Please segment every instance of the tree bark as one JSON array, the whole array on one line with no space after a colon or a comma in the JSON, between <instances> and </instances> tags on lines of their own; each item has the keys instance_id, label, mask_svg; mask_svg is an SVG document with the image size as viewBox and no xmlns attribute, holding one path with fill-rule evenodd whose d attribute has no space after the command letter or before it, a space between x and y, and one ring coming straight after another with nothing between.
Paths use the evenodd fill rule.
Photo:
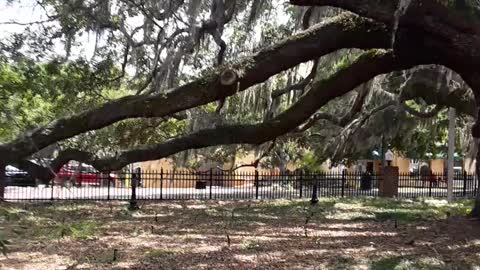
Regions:
<instances>
[{"instance_id":1,"label":"tree bark","mask_svg":"<svg viewBox=\"0 0 480 270\"><path fill-rule=\"evenodd\" d=\"M480 11L475 7L461 7L456 5L450 1L424 0L419 1L413 0L410 4L401 20L400 25L412 27L420 27L425 30L432 33L441 31L442 28L472 34L480 34ZM347 10L360 15L366 17L385 23L393 27L395 14L399 6L400 0L379 1L373 0L290 0L290 4L302 6L331 6Z\"/></svg>"},{"instance_id":2,"label":"tree bark","mask_svg":"<svg viewBox=\"0 0 480 270\"><path fill-rule=\"evenodd\" d=\"M471 213L471 217L478 218L480 218L480 193L477 192L477 194L474 202L474 206ZM478 173L477 176L478 178Z\"/></svg>"},{"instance_id":3,"label":"tree bark","mask_svg":"<svg viewBox=\"0 0 480 270\"><path fill-rule=\"evenodd\" d=\"M319 57L342 48L357 48L364 49L389 47L389 34L384 24L350 14L343 14L298 34L271 47L264 49L253 56L226 67L215 70L199 79L174 89L165 94L129 96L107 103L97 108L56 120L47 125L21 135L11 142L0 145L0 155L7 162L15 162L28 156L55 142L66 139L90 130L99 129L128 118L136 118L161 117L219 100L262 82L274 75L302 63ZM224 85L219 82L226 69L235 72L238 77L237 81L229 85Z\"/></svg>"},{"instance_id":4,"label":"tree bark","mask_svg":"<svg viewBox=\"0 0 480 270\"><path fill-rule=\"evenodd\" d=\"M455 131L456 113L454 108L449 108L449 115L448 113L449 118L448 139L448 153L447 158L448 156L447 163L447 199L449 203L453 203L453 188L454 180L453 182L454 174L454 165L455 143Z\"/></svg>"},{"instance_id":5,"label":"tree bark","mask_svg":"<svg viewBox=\"0 0 480 270\"><path fill-rule=\"evenodd\" d=\"M295 129L295 132L303 132L307 130L313 126L317 121L322 120L326 120L337 126L344 126L348 123L352 121L357 114L360 113L370 89L370 85L366 84L361 86L350 109L347 113L341 117L338 117L334 115L326 113L317 113L310 118L303 124Z\"/></svg>"},{"instance_id":6,"label":"tree bark","mask_svg":"<svg viewBox=\"0 0 480 270\"><path fill-rule=\"evenodd\" d=\"M472 208L471 216L476 218L480 218L480 189L477 188L477 192L475 200L473 210ZM476 161L475 168L477 179L477 181L480 181L480 149L477 147L479 147L480 139L478 138L474 138L475 142L477 145Z\"/></svg>"},{"instance_id":7,"label":"tree bark","mask_svg":"<svg viewBox=\"0 0 480 270\"><path fill-rule=\"evenodd\" d=\"M438 63L459 71L468 67L469 69L478 68L480 61L480 50L476 49L480 46L480 13L477 9L472 7L468 8L460 7L450 1L424 0L419 1L413 0L406 12L399 20L399 28L397 33L391 33L402 38L412 39L412 33L420 41L400 44L395 43L395 50L399 53L407 53L411 50L417 50L421 47L426 51L438 54ZM373 0L290 0L291 4L303 6L331 6L344 9L389 25L392 32L395 19L395 14L400 0L379 1ZM433 37L440 42L419 42L426 37Z\"/></svg>"}]
</instances>

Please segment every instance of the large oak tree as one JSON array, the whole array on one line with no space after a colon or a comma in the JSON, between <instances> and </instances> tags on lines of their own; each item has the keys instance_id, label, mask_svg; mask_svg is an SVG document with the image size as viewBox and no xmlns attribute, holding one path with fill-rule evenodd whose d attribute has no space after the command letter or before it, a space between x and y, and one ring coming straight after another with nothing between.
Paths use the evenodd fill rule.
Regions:
<instances>
[{"instance_id":1,"label":"large oak tree","mask_svg":"<svg viewBox=\"0 0 480 270\"><path fill-rule=\"evenodd\" d=\"M325 119L340 126L346 126L355 118L377 112L388 106L400 106L410 113L423 117L434 115L441 107L452 106L469 115L476 116L480 93L480 51L480 15L475 1L399 0L384 1L362 0L291 0L292 26L282 29L255 22L275 8L270 1L240 0L181 1L120 0L116 1L38 1L46 13L45 19L27 23L27 29L7 42L2 42L2 57L8 64L29 56L21 55L21 48L28 47L43 61L54 59L59 65L69 62L75 54L75 47L83 32L94 32L97 36L95 49L89 65L97 67L100 75L105 75L98 85L131 89L132 94L103 102L97 106L73 113L19 134L15 139L0 144L1 165L14 164L29 171L40 178L48 179L71 159L88 163L103 171L116 170L130 163L167 157L183 151L221 145L242 144L257 145L271 141L290 133L305 131L320 119ZM221 114L228 99L239 95L244 91L260 91L260 85L269 86L268 81L296 69L305 62L314 62L311 73L299 80L290 80L284 88L272 92L271 99L279 99L292 92L299 93L295 101L282 111L270 111L263 121L233 124L223 121L219 124L184 133L159 143L125 150L102 157L83 149L63 148L52 162L43 166L30 162L29 158L37 152L53 144L130 119L179 117L178 115L218 101L215 114ZM475 102L466 104L463 99L434 99L439 107L431 113L419 113L406 105L405 100L421 97L427 100L430 93L436 94L433 84L418 81L412 84L415 91L402 91L399 100L384 104L366 113L364 104L366 93L360 89L380 75L402 70L412 75L426 65L438 65L450 70L472 90ZM346 95L352 91L357 91L356 99L345 115L326 114L318 111L333 100ZM341 55L354 48L353 57L328 73L322 70L326 59L334 54ZM263 31L262 41L247 49L248 31ZM475 139L480 139L480 123L473 126L472 134ZM325 7L334 7L333 13L338 15L325 18ZM59 40L64 46L65 52L61 54L54 49ZM473 214L480 215L480 198ZM277 40L283 30L289 37ZM202 72L183 72L201 68ZM476 159L480 160L480 150Z\"/></svg>"}]
</instances>

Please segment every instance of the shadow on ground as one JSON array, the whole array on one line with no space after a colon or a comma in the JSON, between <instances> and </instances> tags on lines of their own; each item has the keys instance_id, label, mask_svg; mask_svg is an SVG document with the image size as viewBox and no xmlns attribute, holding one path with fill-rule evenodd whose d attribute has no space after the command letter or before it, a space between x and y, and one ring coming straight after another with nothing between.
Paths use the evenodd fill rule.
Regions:
<instances>
[{"instance_id":1,"label":"shadow on ground","mask_svg":"<svg viewBox=\"0 0 480 270\"><path fill-rule=\"evenodd\" d=\"M423 200L418 201L373 199L322 199L318 205L311 207L307 201L277 201L255 202L242 201L232 202L201 201L144 203L139 211L127 212L125 203L117 202L104 203L2 204L0 209L3 238L9 240L8 257L0 259L1 269L276 269L478 269L480 265L480 222L463 217L471 206L471 201L461 201L453 205L447 205L443 202Z\"/></svg>"}]
</instances>

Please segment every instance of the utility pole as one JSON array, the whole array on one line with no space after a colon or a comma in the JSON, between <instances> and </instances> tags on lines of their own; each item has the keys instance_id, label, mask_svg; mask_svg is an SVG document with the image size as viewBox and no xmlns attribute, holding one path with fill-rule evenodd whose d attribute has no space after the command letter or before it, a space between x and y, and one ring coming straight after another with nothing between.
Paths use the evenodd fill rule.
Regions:
<instances>
[{"instance_id":1,"label":"utility pole","mask_svg":"<svg viewBox=\"0 0 480 270\"><path fill-rule=\"evenodd\" d=\"M455 128L456 112L454 108L449 108L449 120L448 143L448 154L447 159L448 157L447 166L447 198L449 203L453 203L453 186L454 168L453 170L454 165L454 161L455 139Z\"/></svg>"}]
</instances>

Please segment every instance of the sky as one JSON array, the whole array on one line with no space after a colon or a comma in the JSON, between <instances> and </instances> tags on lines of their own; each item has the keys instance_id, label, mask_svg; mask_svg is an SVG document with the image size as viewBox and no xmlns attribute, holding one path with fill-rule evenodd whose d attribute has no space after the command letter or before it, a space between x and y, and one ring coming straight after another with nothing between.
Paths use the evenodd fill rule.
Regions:
<instances>
[{"instance_id":1,"label":"sky","mask_svg":"<svg viewBox=\"0 0 480 270\"><path fill-rule=\"evenodd\" d=\"M11 23L11 22L26 23L38 21L43 21L47 19L44 9L37 4L35 0L18 0L13 4L8 4L6 0L0 0L0 39L6 39L14 33L22 32L26 26ZM76 44L80 45L72 47L71 54L71 59L81 56L91 60L93 56L95 48L96 37L93 33L81 35L76 37ZM289 19L282 5L286 2L282 0L277 0L274 4L274 18L276 18L276 23L281 24L287 24ZM253 31L254 33L251 40L254 44L261 40L261 26L257 25ZM64 45L57 39L54 52L56 56L65 55ZM129 19L129 25L139 25L143 24L143 18L139 16ZM227 41L232 34L233 29L229 27L225 29L223 37ZM192 70L183 70L188 73L196 73ZM127 73L130 73L130 67L127 67ZM188 69L188 65L183 67Z\"/></svg>"},{"instance_id":2,"label":"sky","mask_svg":"<svg viewBox=\"0 0 480 270\"><path fill-rule=\"evenodd\" d=\"M20 3L15 2L14 4L8 4L7 0L0 0L0 38L5 38L16 32L20 32L26 27L18 24L11 24L10 22L26 23L45 20L47 19L45 12L36 2L36 0L16 0ZM285 2L283 0L279 0L274 4L276 13L277 23L282 24L287 24L289 17L284 12L282 6ZM86 35L78 41L82 44L90 44L95 42L95 35ZM255 31L254 39L260 40L261 31ZM229 34L228 27L224 37L228 38ZM135 19L131 19L133 23L132 24L138 25ZM87 51L93 51L93 48L87 49Z\"/></svg>"},{"instance_id":3,"label":"sky","mask_svg":"<svg viewBox=\"0 0 480 270\"><path fill-rule=\"evenodd\" d=\"M12 21L16 21L22 23L27 23L32 21L36 21L40 20L45 19L44 13L39 6L35 6L35 1L25 0L20 1L20 4L17 3L13 5L8 4L6 0L0 0L0 37L4 37L9 34L16 32L22 31L24 28L24 26L12 24L4 24Z\"/></svg>"},{"instance_id":4,"label":"sky","mask_svg":"<svg viewBox=\"0 0 480 270\"><path fill-rule=\"evenodd\" d=\"M41 7L37 5L35 0L19 0L20 3L8 4L6 0L0 0L0 39L8 38L12 34L22 32L26 26L15 24L11 24L10 22L14 21L18 23L26 23L38 21L42 21L47 19L45 11ZM72 56L84 55L88 58L92 56L93 54L95 42L95 35L84 35L76 40L83 46L72 51ZM58 42L56 52L64 52L64 46Z\"/></svg>"}]
</instances>

